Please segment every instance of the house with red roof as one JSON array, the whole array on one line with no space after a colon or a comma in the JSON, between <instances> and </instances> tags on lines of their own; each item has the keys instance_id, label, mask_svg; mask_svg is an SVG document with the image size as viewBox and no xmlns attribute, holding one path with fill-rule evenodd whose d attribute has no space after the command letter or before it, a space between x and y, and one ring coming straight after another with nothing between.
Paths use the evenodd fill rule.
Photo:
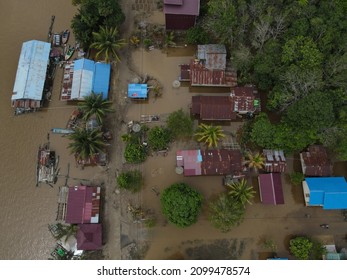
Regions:
<instances>
[{"instance_id":1,"label":"house with red roof","mask_svg":"<svg viewBox=\"0 0 347 280\"><path fill-rule=\"evenodd\" d=\"M195 150L178 150L176 154L176 166L183 169L184 176L193 176L216 175L232 175L235 177L241 177L243 169L242 160L242 155L240 150L215 149L213 150L202 150L199 149Z\"/></svg>"},{"instance_id":2,"label":"house with red roof","mask_svg":"<svg viewBox=\"0 0 347 280\"><path fill-rule=\"evenodd\" d=\"M200 9L200 0L164 0L164 4L165 24L167 30L186 30L190 28L195 26L196 20L199 15Z\"/></svg>"},{"instance_id":3,"label":"house with red roof","mask_svg":"<svg viewBox=\"0 0 347 280\"><path fill-rule=\"evenodd\" d=\"M69 187L67 201L65 222L71 224L90 224L99 223L100 219L100 195L101 187L93 187L80 185L78 186Z\"/></svg>"},{"instance_id":4,"label":"house with red roof","mask_svg":"<svg viewBox=\"0 0 347 280\"><path fill-rule=\"evenodd\" d=\"M279 173L269 173L265 174L260 174L258 177L259 188L260 194L260 199L263 204L268 204L273 205L284 204L284 199L281 178L281 174Z\"/></svg>"},{"instance_id":5,"label":"house with red roof","mask_svg":"<svg viewBox=\"0 0 347 280\"><path fill-rule=\"evenodd\" d=\"M80 250L97 250L101 249L102 245L102 225L100 224L81 224L78 229L76 237L77 241L77 249Z\"/></svg>"},{"instance_id":6,"label":"house with red roof","mask_svg":"<svg viewBox=\"0 0 347 280\"><path fill-rule=\"evenodd\" d=\"M333 167L328 155L326 148L321 145L313 145L308 147L307 151L300 153L300 158L302 170L305 176L319 176L324 177L331 176L333 172Z\"/></svg>"}]
</instances>

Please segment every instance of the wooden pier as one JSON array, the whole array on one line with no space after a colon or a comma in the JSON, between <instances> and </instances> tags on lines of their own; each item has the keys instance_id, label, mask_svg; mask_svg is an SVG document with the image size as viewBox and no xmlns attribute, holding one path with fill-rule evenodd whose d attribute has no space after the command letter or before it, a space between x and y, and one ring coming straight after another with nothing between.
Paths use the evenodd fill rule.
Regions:
<instances>
[{"instance_id":1,"label":"wooden pier","mask_svg":"<svg viewBox=\"0 0 347 280\"><path fill-rule=\"evenodd\" d=\"M65 221L67 204L68 196L68 192L69 188L67 186L63 186L59 188L59 190L58 205L56 221Z\"/></svg>"}]
</instances>

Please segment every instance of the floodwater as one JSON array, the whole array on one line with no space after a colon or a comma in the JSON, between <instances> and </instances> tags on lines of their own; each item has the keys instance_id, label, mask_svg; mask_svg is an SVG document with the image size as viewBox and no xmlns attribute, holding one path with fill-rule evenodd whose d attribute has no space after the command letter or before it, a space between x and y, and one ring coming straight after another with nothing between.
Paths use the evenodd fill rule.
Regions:
<instances>
[{"instance_id":1,"label":"floodwater","mask_svg":"<svg viewBox=\"0 0 347 280\"><path fill-rule=\"evenodd\" d=\"M48 259L50 252L55 243L47 229L47 224L55 222L57 199L57 187L52 188L45 185L36 188L36 162L38 146L46 142L48 133L52 127L64 127L72 108L59 101L59 91L57 87L53 94L52 99L47 109L36 113L18 116L14 116L10 103L11 94L13 89L20 51L23 41L34 40L46 41L52 15L56 15L53 30L59 32L70 27L70 21L75 12L75 8L71 4L71 0L54 1L50 0L31 0L25 1L14 0L10 1L1 1L0 18L0 23L2 27L0 31L0 59L1 63L0 82L1 93L0 98L0 116L1 122L0 131L1 162L0 173L0 203L1 215L0 259ZM51 135L51 148L66 151L67 140L59 136ZM59 156L63 159L61 169L63 174L67 172L66 162L71 160L71 156L67 153ZM62 75L58 72L55 83L59 83ZM57 183L64 182L60 178Z\"/></svg>"}]
</instances>

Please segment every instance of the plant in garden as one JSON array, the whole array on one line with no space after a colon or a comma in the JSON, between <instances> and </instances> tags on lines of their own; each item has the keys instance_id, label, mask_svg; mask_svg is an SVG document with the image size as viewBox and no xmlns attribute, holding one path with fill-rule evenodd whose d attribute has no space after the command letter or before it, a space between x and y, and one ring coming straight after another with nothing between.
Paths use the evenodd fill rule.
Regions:
<instances>
[{"instance_id":1,"label":"plant in garden","mask_svg":"<svg viewBox=\"0 0 347 280\"><path fill-rule=\"evenodd\" d=\"M147 156L146 149L141 143L138 143L128 142L125 148L124 156L127 162L130 163L140 163L144 162Z\"/></svg>"},{"instance_id":2,"label":"plant in garden","mask_svg":"<svg viewBox=\"0 0 347 280\"><path fill-rule=\"evenodd\" d=\"M213 226L219 229L223 232L227 232L231 230L232 227L238 226L241 222L244 216L245 210L244 206L238 201L232 197L227 195L223 193L214 201L209 204L209 219Z\"/></svg>"},{"instance_id":3,"label":"plant in garden","mask_svg":"<svg viewBox=\"0 0 347 280\"><path fill-rule=\"evenodd\" d=\"M221 127L222 126L218 126L208 125L202 123L202 124L199 125L195 135L198 142L202 142L207 145L208 148L213 147L217 147L220 140L225 137L225 136Z\"/></svg>"},{"instance_id":4,"label":"plant in garden","mask_svg":"<svg viewBox=\"0 0 347 280\"><path fill-rule=\"evenodd\" d=\"M313 246L313 243L309 238L305 237L297 237L290 240L290 252L298 259L303 260L307 260L309 259L311 250Z\"/></svg>"},{"instance_id":5,"label":"plant in garden","mask_svg":"<svg viewBox=\"0 0 347 280\"><path fill-rule=\"evenodd\" d=\"M240 181L225 185L230 189L228 193L228 194L245 207L247 203L252 204L251 201L254 196L256 192L254 191L253 187L248 185L248 183L244 178Z\"/></svg>"},{"instance_id":6,"label":"plant in garden","mask_svg":"<svg viewBox=\"0 0 347 280\"><path fill-rule=\"evenodd\" d=\"M175 111L170 114L167 119L166 124L167 122L167 127L170 131L173 138L175 139L187 137L191 137L193 133L193 121L190 117L189 114L185 113L182 109L177 110L179 111Z\"/></svg>"},{"instance_id":7,"label":"plant in garden","mask_svg":"<svg viewBox=\"0 0 347 280\"><path fill-rule=\"evenodd\" d=\"M188 185L184 183L176 183L165 189L162 194L160 199L163 213L170 222L180 227L188 227L196 222L202 205L203 200L203 196L197 191L192 188Z\"/></svg>"},{"instance_id":8,"label":"plant in garden","mask_svg":"<svg viewBox=\"0 0 347 280\"><path fill-rule=\"evenodd\" d=\"M167 148L171 140L171 137L170 132L167 128L163 127L156 126L152 128L151 128L148 133L148 142L150 147L155 151L163 150Z\"/></svg>"},{"instance_id":9,"label":"plant in garden","mask_svg":"<svg viewBox=\"0 0 347 280\"><path fill-rule=\"evenodd\" d=\"M143 184L143 179L142 174L140 171L136 170L131 170L133 171L122 172L117 178L117 183L119 187L130 191L132 192L136 192L140 191L141 187Z\"/></svg>"},{"instance_id":10,"label":"plant in garden","mask_svg":"<svg viewBox=\"0 0 347 280\"><path fill-rule=\"evenodd\" d=\"M290 174L290 179L292 184L296 186L300 186L302 182L303 180L304 182L305 177L303 173L299 172L294 172Z\"/></svg>"}]
</instances>

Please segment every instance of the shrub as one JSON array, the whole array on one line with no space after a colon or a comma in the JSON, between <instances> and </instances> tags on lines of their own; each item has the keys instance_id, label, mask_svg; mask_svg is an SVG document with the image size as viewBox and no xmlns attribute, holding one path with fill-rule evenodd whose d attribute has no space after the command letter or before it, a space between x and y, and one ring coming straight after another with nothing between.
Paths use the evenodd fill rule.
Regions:
<instances>
[{"instance_id":1,"label":"shrub","mask_svg":"<svg viewBox=\"0 0 347 280\"><path fill-rule=\"evenodd\" d=\"M150 147L155 151L163 150L167 148L171 140L171 136L169 130L166 128L156 126L152 128L151 128L148 133L148 142Z\"/></svg>"},{"instance_id":2,"label":"shrub","mask_svg":"<svg viewBox=\"0 0 347 280\"><path fill-rule=\"evenodd\" d=\"M167 121L167 126L170 131L173 138L176 139L186 137L191 137L193 134L193 121L187 113L184 113L182 109L180 109L180 110L172 112L168 117L166 123Z\"/></svg>"},{"instance_id":3,"label":"shrub","mask_svg":"<svg viewBox=\"0 0 347 280\"><path fill-rule=\"evenodd\" d=\"M290 179L292 184L296 186L300 186L302 182L305 178L304 174L300 172L294 172L290 174Z\"/></svg>"},{"instance_id":4,"label":"shrub","mask_svg":"<svg viewBox=\"0 0 347 280\"><path fill-rule=\"evenodd\" d=\"M142 174L141 172L137 170L133 170L133 171L122 172L117 178L117 182L119 187L133 192L136 192L140 190L143 183L143 179Z\"/></svg>"},{"instance_id":5,"label":"shrub","mask_svg":"<svg viewBox=\"0 0 347 280\"><path fill-rule=\"evenodd\" d=\"M124 156L127 162L130 163L141 163L145 161L147 155L146 150L146 149L142 144L138 143L136 143L128 142L125 148Z\"/></svg>"}]
</instances>

